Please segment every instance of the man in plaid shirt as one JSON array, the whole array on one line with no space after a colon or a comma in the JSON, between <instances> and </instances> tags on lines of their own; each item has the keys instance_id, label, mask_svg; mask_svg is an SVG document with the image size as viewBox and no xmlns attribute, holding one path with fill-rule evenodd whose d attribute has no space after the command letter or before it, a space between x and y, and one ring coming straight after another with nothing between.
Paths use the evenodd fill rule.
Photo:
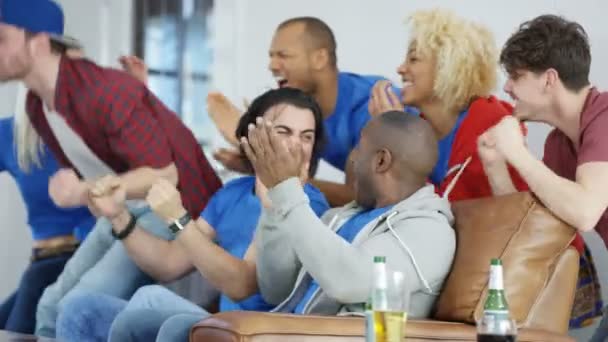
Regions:
<instances>
[{"instance_id":1,"label":"man in plaid shirt","mask_svg":"<svg viewBox=\"0 0 608 342\"><path fill-rule=\"evenodd\" d=\"M175 114L168 109L141 83L123 72L100 67L85 59L70 59L64 55L66 49L78 43L63 36L63 12L53 0L0 0L0 81L21 80L30 89L26 107L32 126L64 168L53 177L49 185L49 192L56 205L64 207L87 205L95 180L107 174L118 175L131 202L131 219L122 227L112 227L106 218L101 218L92 232L66 266L64 271L55 284L47 288L38 305L36 334L53 337L55 333L55 320L60 311L61 300L74 291L97 291L128 299L138 287L153 281L132 262L122 244L115 241L129 235L136 223L156 235L167 239L171 236L164 222L156 217L139 201L145 197L150 187L161 177L177 185L186 208L193 218L197 218L209 199L222 184L205 158L194 136Z\"/></svg>"}]
</instances>

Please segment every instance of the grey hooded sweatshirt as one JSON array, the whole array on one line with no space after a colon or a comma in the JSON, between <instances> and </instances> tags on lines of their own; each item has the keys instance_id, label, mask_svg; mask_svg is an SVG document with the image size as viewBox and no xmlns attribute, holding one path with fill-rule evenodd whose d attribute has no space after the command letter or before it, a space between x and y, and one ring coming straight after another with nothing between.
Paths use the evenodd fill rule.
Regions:
<instances>
[{"instance_id":1,"label":"grey hooded sweatshirt","mask_svg":"<svg viewBox=\"0 0 608 342\"><path fill-rule=\"evenodd\" d=\"M346 221L364 209L353 202L341 208L331 209L319 219L311 209L298 179L290 178L269 191L269 196L273 204L272 209L264 210L260 219L256 236L258 285L264 299L269 303L277 305L274 311L283 312L292 312L313 278L320 286L305 306L304 313L325 315L352 314L363 311L363 304L369 297L373 282L373 256L386 256L388 271L400 271L405 274L406 282L411 294L408 316L421 318L429 316L444 281L451 267L455 250L455 232L451 226L453 218L448 201L436 195L432 186L425 186L407 198L396 204L388 211L366 225L356 236L351 244L335 233Z\"/></svg>"}]
</instances>

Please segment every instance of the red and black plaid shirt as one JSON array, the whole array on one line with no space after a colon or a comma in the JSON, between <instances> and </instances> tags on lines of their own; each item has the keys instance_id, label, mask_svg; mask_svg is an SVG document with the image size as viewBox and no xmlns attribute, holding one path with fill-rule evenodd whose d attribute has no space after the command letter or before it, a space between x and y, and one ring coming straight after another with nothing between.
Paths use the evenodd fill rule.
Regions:
<instances>
[{"instance_id":1,"label":"red and black plaid shirt","mask_svg":"<svg viewBox=\"0 0 608 342\"><path fill-rule=\"evenodd\" d=\"M208 162L191 131L186 127L175 113L171 111L141 83L122 71L101 67L85 59L71 59L65 57L61 59L55 95L55 109L95 154L118 174L142 167L163 168L174 162L178 171L179 179L178 185L184 206L193 217L197 218L210 198L221 185L221 182ZM62 165L66 167L73 167L63 152L46 118L41 99L30 91L27 98L26 108L35 129Z\"/></svg>"}]
</instances>

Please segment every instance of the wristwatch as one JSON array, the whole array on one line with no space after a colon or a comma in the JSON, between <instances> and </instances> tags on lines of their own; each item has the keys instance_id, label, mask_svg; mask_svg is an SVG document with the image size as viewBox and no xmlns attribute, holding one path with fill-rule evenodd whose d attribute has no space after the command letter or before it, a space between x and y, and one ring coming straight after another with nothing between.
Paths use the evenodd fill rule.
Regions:
<instances>
[{"instance_id":1,"label":"wristwatch","mask_svg":"<svg viewBox=\"0 0 608 342\"><path fill-rule=\"evenodd\" d=\"M177 234L182 231L185 227L192 219L192 218L189 213L185 213L181 218L177 219L168 227L170 231L174 234Z\"/></svg>"}]
</instances>

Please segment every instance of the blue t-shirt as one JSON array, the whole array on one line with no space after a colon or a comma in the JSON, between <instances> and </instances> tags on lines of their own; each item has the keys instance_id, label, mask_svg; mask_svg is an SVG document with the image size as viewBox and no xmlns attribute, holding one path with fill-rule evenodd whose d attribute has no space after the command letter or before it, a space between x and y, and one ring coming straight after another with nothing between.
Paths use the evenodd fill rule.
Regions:
<instances>
[{"instance_id":1,"label":"blue t-shirt","mask_svg":"<svg viewBox=\"0 0 608 342\"><path fill-rule=\"evenodd\" d=\"M439 186L445 177L448 171L448 166L455 137L457 133L462 122L466 116L469 111L466 110L460 113L456 123L448 135L441 139L438 143L439 151L438 160L430 176L430 180L435 186Z\"/></svg>"},{"instance_id":2,"label":"blue t-shirt","mask_svg":"<svg viewBox=\"0 0 608 342\"><path fill-rule=\"evenodd\" d=\"M253 238L261 212L261 204L255 193L255 176L246 176L230 181L214 194L201 215L215 230L218 245L235 257L243 258ZM274 307L265 302L259 293L237 303L224 295L220 295L220 311L242 310L267 311ZM311 208L320 217L329 207L324 195L316 188L308 184L303 188L309 199Z\"/></svg>"},{"instance_id":3,"label":"blue t-shirt","mask_svg":"<svg viewBox=\"0 0 608 342\"><path fill-rule=\"evenodd\" d=\"M347 242L351 243L359 232L370 222L379 217L392 208L392 205L386 207L378 208L361 212L352 217L342 225L336 233L343 238ZM294 313L298 314L302 314L308 303L311 299L313 295L319 287L318 283L313 279L310 284L303 297L294 310Z\"/></svg>"},{"instance_id":4,"label":"blue t-shirt","mask_svg":"<svg viewBox=\"0 0 608 342\"><path fill-rule=\"evenodd\" d=\"M373 85L384 78L377 76L364 76L351 73L340 72L338 76L338 92L337 99L334 111L324 122L324 126L328 142L323 153L322 158L335 167L344 171L347 158L350 152L358 143L361 131L371 117L368 110L368 103L370 98Z\"/></svg>"},{"instance_id":5,"label":"blue t-shirt","mask_svg":"<svg viewBox=\"0 0 608 342\"><path fill-rule=\"evenodd\" d=\"M14 178L20 191L27 210L28 223L31 228L33 239L38 240L46 239L58 236L74 234L81 241L92 228L96 221L87 208L62 209L56 206L50 198L48 192L48 185L49 179L58 169L58 164L47 147L41 155L41 168L33 165L28 174L19 168L13 138L14 118L0 119L0 172L6 171Z\"/></svg>"},{"instance_id":6,"label":"blue t-shirt","mask_svg":"<svg viewBox=\"0 0 608 342\"><path fill-rule=\"evenodd\" d=\"M324 126L328 142L323 152L322 157L327 162L340 170L344 170L348 156L351 151L359 142L361 132L371 117L368 110L368 103L370 99L372 89L375 83L386 79L379 76L366 76L344 72L340 72L338 76L338 94L334 112L324 120ZM406 108L406 111L413 114L417 114L416 110ZM400 89L393 87L393 90L399 97Z\"/></svg>"}]
</instances>

